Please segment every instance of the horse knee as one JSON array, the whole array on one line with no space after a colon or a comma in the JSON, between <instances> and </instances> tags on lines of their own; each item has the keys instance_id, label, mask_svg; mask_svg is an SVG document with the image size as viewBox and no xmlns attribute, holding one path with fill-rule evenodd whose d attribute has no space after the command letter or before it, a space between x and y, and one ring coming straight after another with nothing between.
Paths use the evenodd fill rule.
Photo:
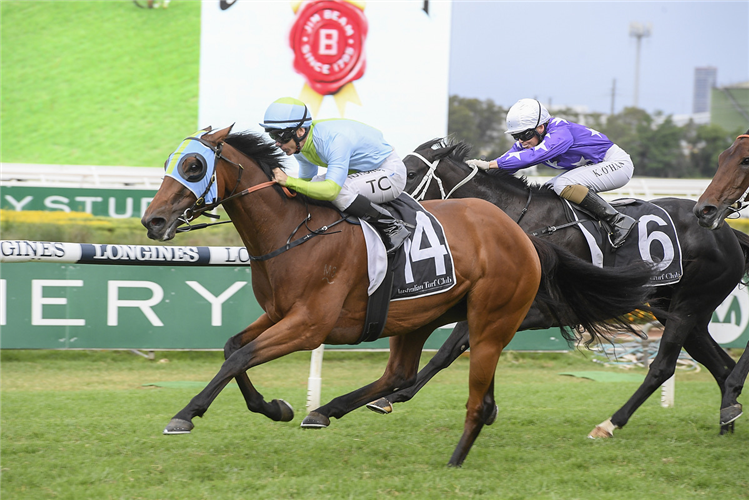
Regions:
<instances>
[{"instance_id":1,"label":"horse knee","mask_svg":"<svg viewBox=\"0 0 749 500\"><path fill-rule=\"evenodd\" d=\"M234 352L241 348L241 344L239 340L239 335L231 337L226 343L224 347L224 356L225 360L229 358Z\"/></svg>"},{"instance_id":2,"label":"horse knee","mask_svg":"<svg viewBox=\"0 0 749 500\"><path fill-rule=\"evenodd\" d=\"M663 363L658 364L651 364L649 371L651 375L657 384L661 384L670 378L675 374L675 364L671 363Z\"/></svg>"}]
</instances>

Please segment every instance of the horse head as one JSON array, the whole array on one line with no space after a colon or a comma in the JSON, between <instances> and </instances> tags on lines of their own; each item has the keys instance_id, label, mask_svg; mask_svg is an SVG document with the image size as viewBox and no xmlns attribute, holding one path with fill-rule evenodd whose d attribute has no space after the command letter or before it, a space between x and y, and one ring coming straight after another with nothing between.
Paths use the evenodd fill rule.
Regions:
<instances>
[{"instance_id":1,"label":"horse head","mask_svg":"<svg viewBox=\"0 0 749 500\"><path fill-rule=\"evenodd\" d=\"M222 175L218 174L216 164L222 158L221 149L224 140L231 130L232 126L214 132L208 127L185 139L175 151L168 158L165 163L165 176L159 189L145 212L141 222L148 231L148 237L155 240L165 241L173 239L179 226L187 223L218 202L218 193L223 193L225 183Z\"/></svg>"},{"instance_id":2,"label":"horse head","mask_svg":"<svg viewBox=\"0 0 749 500\"><path fill-rule=\"evenodd\" d=\"M404 156L404 163L407 168L407 182L405 191L418 200L429 199L447 199L452 193L453 188L469 175L473 177L470 167L464 163L471 148L469 144L462 141L453 143L448 139L434 139L417 147L415 151ZM437 166L444 161L452 165L448 168L443 168L437 174ZM461 164L466 172L461 172Z\"/></svg>"},{"instance_id":3,"label":"horse head","mask_svg":"<svg viewBox=\"0 0 749 500\"><path fill-rule=\"evenodd\" d=\"M745 134L739 135L731 146L719 155L718 166L716 173L709 185L699 199L694 208L694 213L698 220L700 225L714 230L722 226L725 218L729 215L740 210L742 204L740 200L749 187L749 131Z\"/></svg>"}]
</instances>

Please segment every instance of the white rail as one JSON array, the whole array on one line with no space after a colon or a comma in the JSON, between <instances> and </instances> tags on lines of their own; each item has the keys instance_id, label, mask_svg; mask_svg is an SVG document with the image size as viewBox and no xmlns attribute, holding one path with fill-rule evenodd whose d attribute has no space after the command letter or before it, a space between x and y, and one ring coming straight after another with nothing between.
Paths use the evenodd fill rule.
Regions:
<instances>
[{"instance_id":1,"label":"white rail","mask_svg":"<svg viewBox=\"0 0 749 500\"><path fill-rule=\"evenodd\" d=\"M99 188L158 189L165 173L162 168L111 166L86 166L35 164L3 163L0 167L0 183L4 186L61 187L84 188Z\"/></svg>"}]
</instances>

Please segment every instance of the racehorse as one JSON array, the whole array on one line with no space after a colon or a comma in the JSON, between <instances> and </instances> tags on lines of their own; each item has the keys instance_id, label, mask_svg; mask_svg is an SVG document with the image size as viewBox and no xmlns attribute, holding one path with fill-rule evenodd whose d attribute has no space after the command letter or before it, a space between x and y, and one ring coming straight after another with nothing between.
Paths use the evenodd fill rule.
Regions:
<instances>
[{"instance_id":1,"label":"racehorse","mask_svg":"<svg viewBox=\"0 0 749 500\"><path fill-rule=\"evenodd\" d=\"M726 388L726 381L736 362L709 336L708 327L713 312L738 284L749 268L749 236L727 227L710 231L700 228L692 215L693 201L674 198L665 198L651 201L666 210L674 221L683 253L684 271L679 283L655 287L653 303L668 315L655 314L665 327L659 350L642 384L621 408L589 434L590 438L612 437L615 429L624 427L634 413L674 372L680 350L683 346L693 358L704 365L714 377L724 397L731 397ZM470 167L464 162L470 150L469 144L435 139L420 146L404 158L408 171L407 190L419 199L480 198L491 202L501 208L528 232L549 230L546 237L581 258L589 261L591 257L589 248L581 232L575 229L552 230L566 225L562 201L551 189L529 184L526 179L495 170L489 172ZM414 385L367 404L369 408L380 413L391 413L393 403L408 401L433 376L448 365L469 347L468 325L459 323L438 352L419 374ZM549 328L555 324L541 303L531 309L519 329ZM721 418L721 433L725 433L732 420Z\"/></svg>"},{"instance_id":2,"label":"racehorse","mask_svg":"<svg viewBox=\"0 0 749 500\"><path fill-rule=\"evenodd\" d=\"M229 135L231 127L187 139L182 144L199 141L202 153L183 154L177 164L170 159L165 167L177 169L182 179L208 182L207 194L215 182L217 200L207 200L167 174L141 221L152 240L170 240L179 228L207 210L222 204L251 255L253 293L265 313L224 346L225 361L216 377L167 424L164 434L189 433L194 427L191 419L204 414L213 400L231 380L236 378L249 410L260 413L276 421L291 421L293 408L283 400L265 401L247 376L247 369L296 351L312 350L323 344L356 344L364 325L369 280L364 236L358 225L345 223L340 213L328 204L319 205L303 195L292 197L273 180L272 169L281 166L282 152L258 135L247 132ZM530 238L497 207L482 200L454 200L424 204L442 224L454 260L455 286L441 293L391 304L383 335L390 338L390 357L383 376L376 382L338 398L308 414L301 426L307 428L328 427L331 417L339 418L366 403L414 381L423 344L436 327L465 319L471 327L472 353L470 363L468 403L464 431L448 465L461 466L483 425L493 423L497 410L493 393L495 369L501 352L510 341L536 297L571 324L584 325L603 335L607 326L595 323L642 306L648 298L641 285L649 280L652 270L642 266L620 273L600 270L552 244ZM173 156L188 150L180 146Z\"/></svg>"},{"instance_id":3,"label":"racehorse","mask_svg":"<svg viewBox=\"0 0 749 500\"><path fill-rule=\"evenodd\" d=\"M724 225L724 220L728 215L738 212L742 207L743 203L741 199L749 187L749 129L745 134L739 135L731 146L719 155L718 166L714 177L694 207L694 213L701 225L710 229L716 230ZM721 422L736 420L742 413L742 406L737 401L749 372L749 343L733 371L726 381L725 391L721 403Z\"/></svg>"}]
</instances>

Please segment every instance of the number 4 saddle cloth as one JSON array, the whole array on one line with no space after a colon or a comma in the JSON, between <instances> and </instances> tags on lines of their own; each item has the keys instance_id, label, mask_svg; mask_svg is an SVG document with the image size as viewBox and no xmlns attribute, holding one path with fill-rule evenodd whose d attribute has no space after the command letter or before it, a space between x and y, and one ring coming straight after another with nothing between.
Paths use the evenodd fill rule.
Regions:
<instances>
[{"instance_id":1,"label":"number 4 saddle cloth","mask_svg":"<svg viewBox=\"0 0 749 500\"><path fill-rule=\"evenodd\" d=\"M382 282L388 270L388 260L392 261L390 270L393 274L392 290L390 296L390 300L406 300L444 292L453 287L456 281L453 260L443 228L438 220L409 195L405 193L390 202L382 204L392 215L408 224L411 235L389 260L386 255L385 248L375 230L365 222L362 225L367 242L370 284L368 292L371 296Z\"/></svg>"},{"instance_id":2,"label":"number 4 saddle cloth","mask_svg":"<svg viewBox=\"0 0 749 500\"><path fill-rule=\"evenodd\" d=\"M645 261L653 264L656 272L651 278L649 286L669 285L679 282L683 274L682 253L677 233L670 215L662 207L646 201L629 198L615 200L610 204L619 211L636 219L638 223L619 249L611 248L606 230L601 223L584 211L564 200L568 222L581 221L578 225L589 245L593 263L601 267L610 267L623 266L636 261Z\"/></svg>"}]
</instances>

